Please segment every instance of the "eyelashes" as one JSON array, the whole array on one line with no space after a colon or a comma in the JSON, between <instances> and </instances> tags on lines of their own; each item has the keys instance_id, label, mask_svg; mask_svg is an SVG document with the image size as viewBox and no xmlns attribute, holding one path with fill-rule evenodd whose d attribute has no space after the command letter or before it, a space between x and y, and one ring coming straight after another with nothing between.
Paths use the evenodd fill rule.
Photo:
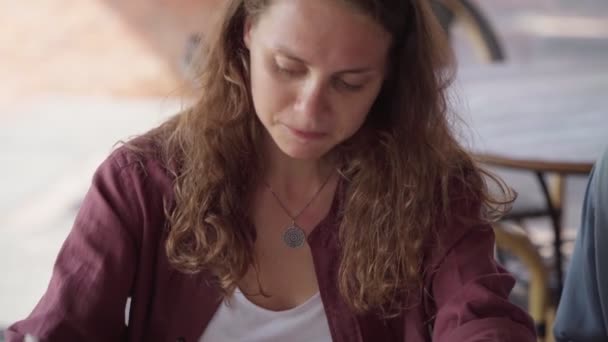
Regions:
<instances>
[{"instance_id":1,"label":"eyelashes","mask_svg":"<svg viewBox=\"0 0 608 342\"><path fill-rule=\"evenodd\" d=\"M290 79L296 79L305 76L306 70L301 69L284 67L280 65L275 61L272 66L273 70L278 74L283 77ZM364 87L364 84L356 84L348 82L340 78L334 78L332 81L332 85L338 90L342 90L354 92L360 90Z\"/></svg>"}]
</instances>

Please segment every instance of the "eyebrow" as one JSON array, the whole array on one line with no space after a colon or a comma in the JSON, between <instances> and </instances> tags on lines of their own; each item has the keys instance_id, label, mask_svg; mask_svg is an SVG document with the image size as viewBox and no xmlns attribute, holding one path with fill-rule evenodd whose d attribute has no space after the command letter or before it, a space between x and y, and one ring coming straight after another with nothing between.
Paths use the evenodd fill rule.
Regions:
<instances>
[{"instance_id":1,"label":"eyebrow","mask_svg":"<svg viewBox=\"0 0 608 342\"><path fill-rule=\"evenodd\" d=\"M287 48L281 45L275 48L275 51L279 53L285 57L303 64L310 64L302 59L298 57ZM362 67L360 68L356 68L341 70L335 73L338 74L353 73L360 74L369 72L374 70L369 67Z\"/></svg>"}]
</instances>

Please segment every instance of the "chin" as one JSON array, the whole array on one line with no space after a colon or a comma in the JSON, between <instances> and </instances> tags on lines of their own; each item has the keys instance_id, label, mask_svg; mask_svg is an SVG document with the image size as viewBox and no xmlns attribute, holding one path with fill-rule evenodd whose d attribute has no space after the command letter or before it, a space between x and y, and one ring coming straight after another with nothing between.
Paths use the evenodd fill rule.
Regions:
<instances>
[{"instance_id":1,"label":"chin","mask_svg":"<svg viewBox=\"0 0 608 342\"><path fill-rule=\"evenodd\" d=\"M330 149L326 147L314 146L279 146L280 150L285 154L290 157L294 159L303 160L317 160L323 158L327 154Z\"/></svg>"}]
</instances>

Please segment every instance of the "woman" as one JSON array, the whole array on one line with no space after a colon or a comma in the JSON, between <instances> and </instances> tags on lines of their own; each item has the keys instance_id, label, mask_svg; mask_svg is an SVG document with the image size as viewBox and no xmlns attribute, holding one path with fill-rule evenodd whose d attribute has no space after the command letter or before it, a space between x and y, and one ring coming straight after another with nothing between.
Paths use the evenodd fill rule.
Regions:
<instances>
[{"instance_id":1,"label":"woman","mask_svg":"<svg viewBox=\"0 0 608 342\"><path fill-rule=\"evenodd\" d=\"M493 234L486 220L490 205L479 171L449 131L445 94L449 78L449 54L427 1L230 0L214 40L210 34L200 77L201 97L196 106L114 152L99 169L72 231L60 253L48 291L28 318L10 327L9 342L27 333L52 341L170 341L470 341L475 340L534 341L534 333L529 316L506 300L514 281L493 259ZM123 311L130 296L128 327L124 322Z\"/></svg>"}]
</instances>

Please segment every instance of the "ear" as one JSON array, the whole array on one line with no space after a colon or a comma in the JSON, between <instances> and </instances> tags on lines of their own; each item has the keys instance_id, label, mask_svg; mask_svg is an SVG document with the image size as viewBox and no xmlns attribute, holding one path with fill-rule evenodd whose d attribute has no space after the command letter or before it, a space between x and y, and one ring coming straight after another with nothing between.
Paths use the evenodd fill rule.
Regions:
<instances>
[{"instance_id":1,"label":"ear","mask_svg":"<svg viewBox=\"0 0 608 342\"><path fill-rule=\"evenodd\" d=\"M253 25L252 21L250 17L246 17L243 28L243 39L244 43L248 50L249 48L250 50L251 38L251 33L253 26Z\"/></svg>"}]
</instances>

